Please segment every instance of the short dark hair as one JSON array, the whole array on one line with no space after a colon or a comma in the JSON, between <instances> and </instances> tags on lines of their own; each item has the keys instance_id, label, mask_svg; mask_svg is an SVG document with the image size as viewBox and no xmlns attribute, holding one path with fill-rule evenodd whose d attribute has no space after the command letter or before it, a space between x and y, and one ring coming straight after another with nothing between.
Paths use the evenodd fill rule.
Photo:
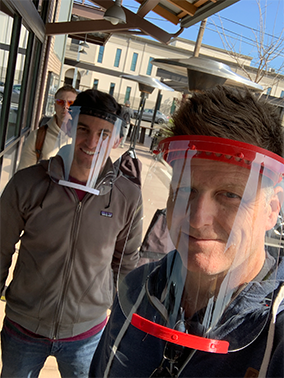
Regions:
<instances>
[{"instance_id":1,"label":"short dark hair","mask_svg":"<svg viewBox=\"0 0 284 378\"><path fill-rule=\"evenodd\" d=\"M115 114L119 116L121 113L121 107L112 96L106 93L93 89L89 89L79 93L73 105L74 106L83 106L87 108L95 108L101 111Z\"/></svg>"},{"instance_id":2,"label":"short dark hair","mask_svg":"<svg viewBox=\"0 0 284 378\"><path fill-rule=\"evenodd\" d=\"M77 92L75 88L70 85L65 85L61 87L60 87L56 92L54 96L55 98L56 99L59 93L62 92L71 92L77 95Z\"/></svg>"},{"instance_id":3,"label":"short dark hair","mask_svg":"<svg viewBox=\"0 0 284 378\"><path fill-rule=\"evenodd\" d=\"M255 145L275 153L283 157L284 151L284 143L283 130L279 113L274 105L247 90L239 90L239 89L217 86L212 89L196 93L183 104L180 107L173 116L173 123L170 130L173 135L205 135L231 139L240 141Z\"/></svg>"}]
</instances>

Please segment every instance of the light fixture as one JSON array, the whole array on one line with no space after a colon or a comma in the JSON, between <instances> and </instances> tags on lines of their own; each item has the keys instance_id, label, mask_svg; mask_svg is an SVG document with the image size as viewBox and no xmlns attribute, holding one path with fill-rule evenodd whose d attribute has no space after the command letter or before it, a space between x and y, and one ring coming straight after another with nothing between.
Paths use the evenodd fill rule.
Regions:
<instances>
[{"instance_id":1,"label":"light fixture","mask_svg":"<svg viewBox=\"0 0 284 378\"><path fill-rule=\"evenodd\" d=\"M80 42L79 45L83 47L89 48L89 45L85 42Z\"/></svg>"},{"instance_id":2,"label":"light fixture","mask_svg":"<svg viewBox=\"0 0 284 378\"><path fill-rule=\"evenodd\" d=\"M87 53L84 49L80 49L78 52L78 53L83 54L87 54Z\"/></svg>"},{"instance_id":3,"label":"light fixture","mask_svg":"<svg viewBox=\"0 0 284 378\"><path fill-rule=\"evenodd\" d=\"M82 48L83 47L89 48L89 46L86 42L87 37L87 33L85 36L85 41L80 41L79 44Z\"/></svg>"},{"instance_id":4,"label":"light fixture","mask_svg":"<svg viewBox=\"0 0 284 378\"><path fill-rule=\"evenodd\" d=\"M122 0L115 0L115 4L108 9L107 9L104 15L104 19L110 22L114 25L116 25L119 23L125 24L126 22L126 16L123 9L121 7Z\"/></svg>"}]
</instances>

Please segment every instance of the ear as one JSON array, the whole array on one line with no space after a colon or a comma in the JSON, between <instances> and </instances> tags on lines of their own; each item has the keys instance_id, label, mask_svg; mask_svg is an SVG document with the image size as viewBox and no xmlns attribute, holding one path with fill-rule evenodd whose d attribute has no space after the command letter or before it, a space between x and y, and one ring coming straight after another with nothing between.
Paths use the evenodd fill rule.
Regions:
<instances>
[{"instance_id":1,"label":"ear","mask_svg":"<svg viewBox=\"0 0 284 378\"><path fill-rule=\"evenodd\" d=\"M269 212L268 217L266 223L266 231L270 230L271 229L275 226L284 198L284 195L283 188L279 186L278 186L274 188L274 195L271 197L269 205Z\"/></svg>"},{"instance_id":2,"label":"ear","mask_svg":"<svg viewBox=\"0 0 284 378\"><path fill-rule=\"evenodd\" d=\"M118 137L114 143L113 147L111 148L115 149L119 146L121 142L123 137L119 138Z\"/></svg>"}]
</instances>

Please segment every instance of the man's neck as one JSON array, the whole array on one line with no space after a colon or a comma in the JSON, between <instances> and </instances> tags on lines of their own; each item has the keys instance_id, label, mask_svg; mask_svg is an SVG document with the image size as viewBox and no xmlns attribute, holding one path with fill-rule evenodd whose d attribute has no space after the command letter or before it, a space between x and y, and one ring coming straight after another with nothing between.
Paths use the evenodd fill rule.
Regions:
<instances>
[{"instance_id":1,"label":"man's neck","mask_svg":"<svg viewBox=\"0 0 284 378\"><path fill-rule=\"evenodd\" d=\"M58 127L61 128L62 123L58 118L56 114L55 115L55 120Z\"/></svg>"},{"instance_id":2,"label":"man's neck","mask_svg":"<svg viewBox=\"0 0 284 378\"><path fill-rule=\"evenodd\" d=\"M71 177L79 182L83 185L85 185L87 182L89 175L89 170L88 173L86 173L82 170L74 168L75 167L71 166L70 175Z\"/></svg>"}]
</instances>

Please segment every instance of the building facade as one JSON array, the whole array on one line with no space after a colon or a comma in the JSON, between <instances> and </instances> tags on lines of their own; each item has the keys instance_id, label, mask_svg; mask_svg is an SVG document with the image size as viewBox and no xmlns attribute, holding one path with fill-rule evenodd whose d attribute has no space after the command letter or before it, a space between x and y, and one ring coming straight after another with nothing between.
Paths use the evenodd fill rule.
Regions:
<instances>
[{"instance_id":1,"label":"building facade","mask_svg":"<svg viewBox=\"0 0 284 378\"><path fill-rule=\"evenodd\" d=\"M83 90L90 88L96 88L113 95L119 103L123 104L126 100L130 101L133 108L138 109L140 98L138 83L119 77L124 74L131 75L141 75L161 79L157 74L157 67L150 63L155 58L183 59L193 57L195 42L181 38L176 38L168 45L164 45L156 41L141 37L118 34L112 36L104 46L92 45L84 49L85 54L78 53L80 48L78 41L68 38L66 47L65 62L61 82L72 84L76 66L77 72L76 89ZM224 50L205 45L201 45L199 56L216 60L230 66L233 72L245 77L243 70L238 66L233 58ZM284 76L271 72L263 77L260 83L264 89L263 93L275 97L284 97ZM182 92L172 92L162 91L159 101L161 111L170 116L174 102L182 98ZM256 69L250 65L253 58L239 54L238 58L253 80L256 74ZM154 90L146 101L146 108L154 108L159 90Z\"/></svg>"}]
</instances>

